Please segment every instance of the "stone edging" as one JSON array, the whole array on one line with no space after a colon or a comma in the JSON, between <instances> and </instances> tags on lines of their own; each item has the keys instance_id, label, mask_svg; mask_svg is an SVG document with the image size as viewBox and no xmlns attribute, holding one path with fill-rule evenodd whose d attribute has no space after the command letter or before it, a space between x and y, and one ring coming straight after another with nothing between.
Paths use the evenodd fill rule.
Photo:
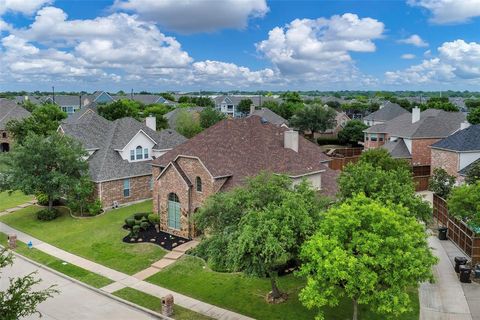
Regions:
<instances>
[{"instance_id":1,"label":"stone edging","mask_svg":"<svg viewBox=\"0 0 480 320\"><path fill-rule=\"evenodd\" d=\"M97 293L101 294L111 299L113 299L130 307L137 309L142 312L146 313L155 317L159 319L166 320L175 320L156 312L131 302L99 289L91 286L87 284L69 276L51 268L28 258L14 251L9 249L8 252L12 252L15 256L26 261L55 274L67 280L71 281ZM0 248L4 248L1 244ZM93 272L88 271L92 274Z\"/></svg>"}]
</instances>

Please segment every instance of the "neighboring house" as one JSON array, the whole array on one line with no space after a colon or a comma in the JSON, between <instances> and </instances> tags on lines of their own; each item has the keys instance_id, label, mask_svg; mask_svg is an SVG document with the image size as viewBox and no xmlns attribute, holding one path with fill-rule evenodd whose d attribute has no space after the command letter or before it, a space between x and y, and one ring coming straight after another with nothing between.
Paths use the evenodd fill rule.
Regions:
<instances>
[{"instance_id":1,"label":"neighboring house","mask_svg":"<svg viewBox=\"0 0 480 320\"><path fill-rule=\"evenodd\" d=\"M6 152L10 151L12 142L12 138L9 133L6 129L6 124L11 120L21 120L29 116L30 112L26 110L15 102L15 100L1 99L0 97L0 152Z\"/></svg>"},{"instance_id":2,"label":"neighboring house","mask_svg":"<svg viewBox=\"0 0 480 320\"><path fill-rule=\"evenodd\" d=\"M229 117L238 117L242 115L238 110L238 105L242 100L249 99L253 102L253 107L260 108L264 102L269 101L280 101L277 99L269 97L257 96L251 96L229 95L222 95L213 98L215 103L215 107L220 111L225 114Z\"/></svg>"},{"instance_id":3,"label":"neighboring house","mask_svg":"<svg viewBox=\"0 0 480 320\"><path fill-rule=\"evenodd\" d=\"M159 95L147 94L131 94L129 95L116 95L113 97L116 102L116 100L125 99L132 100L141 103L145 105L156 104L164 104L173 106L177 104L176 103L172 101L168 100L163 97Z\"/></svg>"},{"instance_id":4,"label":"neighboring house","mask_svg":"<svg viewBox=\"0 0 480 320\"><path fill-rule=\"evenodd\" d=\"M194 115L199 117L199 114L206 108L202 107L188 107L184 108L177 108L165 114L163 117L167 119L169 128L176 130L176 126L177 118L180 112L184 112L193 113Z\"/></svg>"},{"instance_id":5,"label":"neighboring house","mask_svg":"<svg viewBox=\"0 0 480 320\"><path fill-rule=\"evenodd\" d=\"M431 145L432 167L432 171L436 168L443 168L449 174L456 177L460 181L464 180L462 177L468 172L469 166L476 162L480 159L480 125L476 125L468 126L468 123L463 123L462 130L458 131L450 136Z\"/></svg>"},{"instance_id":6,"label":"neighboring house","mask_svg":"<svg viewBox=\"0 0 480 320\"><path fill-rule=\"evenodd\" d=\"M324 132L317 132L313 135L315 139L322 137L320 138L337 138L340 131L342 131L347 122L351 120L349 116L344 112L339 112L335 110L336 115L335 118L335 122L336 124L334 128L330 129L328 129ZM328 105L325 105L326 109L328 107L329 109Z\"/></svg>"},{"instance_id":7,"label":"neighboring house","mask_svg":"<svg viewBox=\"0 0 480 320\"><path fill-rule=\"evenodd\" d=\"M253 105L252 107L249 116L257 116L270 123L279 126L287 127L288 129L288 121L279 115L267 108L254 109Z\"/></svg>"},{"instance_id":8,"label":"neighboring house","mask_svg":"<svg viewBox=\"0 0 480 320\"><path fill-rule=\"evenodd\" d=\"M153 185L151 164L152 160L162 155L173 148L186 141L184 137L173 130L167 129L159 132L155 131L155 117L150 117L146 119L148 126L132 118L124 118L113 121L106 120L88 107L81 110L61 124L58 131L72 137L81 142L88 153L89 173L95 185L95 196L101 200L103 207L114 207L119 204L123 204L151 198Z\"/></svg>"},{"instance_id":9,"label":"neighboring house","mask_svg":"<svg viewBox=\"0 0 480 320\"><path fill-rule=\"evenodd\" d=\"M465 121L465 115L460 112L448 112L431 108L421 113L419 108L414 108L411 113L406 113L384 123L375 125L365 130L364 129L365 137L364 145L366 149L381 147L385 148L395 157L409 159L413 166L427 166L431 165L431 157L430 146L442 139L446 138L460 129L461 123Z\"/></svg>"},{"instance_id":10,"label":"neighboring house","mask_svg":"<svg viewBox=\"0 0 480 320\"><path fill-rule=\"evenodd\" d=\"M336 179L337 173L328 167L329 158L323 153L319 146L302 137L297 132L263 121L258 115L245 118L223 120L153 161L153 172L154 180L153 202L154 212L160 214L161 230L187 238L195 236L195 228L192 222L192 216L210 195L220 192L230 190L245 183L247 178L255 176L264 171L287 175L297 184L304 178L311 182L314 188L327 195L334 196L337 191Z\"/></svg>"},{"instance_id":11,"label":"neighboring house","mask_svg":"<svg viewBox=\"0 0 480 320\"><path fill-rule=\"evenodd\" d=\"M366 125L371 126L384 123L393 119L401 115L409 113L408 111L397 104L387 101L380 105L380 109L372 113L363 118L363 121Z\"/></svg>"}]
</instances>

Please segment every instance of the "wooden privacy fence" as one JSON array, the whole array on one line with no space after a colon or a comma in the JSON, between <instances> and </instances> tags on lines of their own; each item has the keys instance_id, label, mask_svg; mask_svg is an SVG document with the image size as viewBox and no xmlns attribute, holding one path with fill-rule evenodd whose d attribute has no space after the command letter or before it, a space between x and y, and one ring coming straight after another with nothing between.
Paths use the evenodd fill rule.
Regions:
<instances>
[{"instance_id":1,"label":"wooden privacy fence","mask_svg":"<svg viewBox=\"0 0 480 320\"><path fill-rule=\"evenodd\" d=\"M412 168L413 178L417 192L419 191L423 191L428 190L428 186L430 177L431 167L429 166L413 166Z\"/></svg>"},{"instance_id":2,"label":"wooden privacy fence","mask_svg":"<svg viewBox=\"0 0 480 320\"><path fill-rule=\"evenodd\" d=\"M439 224L448 228L447 237L469 256L472 261L472 264L480 263L480 238L468 225L452 216L449 215L446 201L442 198L435 194L433 196L433 217Z\"/></svg>"},{"instance_id":3,"label":"wooden privacy fence","mask_svg":"<svg viewBox=\"0 0 480 320\"><path fill-rule=\"evenodd\" d=\"M342 170L347 164L351 163L355 163L358 161L361 154L363 150L363 147L359 147L357 148L344 148L334 149L334 153L325 153L332 159L329 163L329 167L334 170Z\"/></svg>"}]
</instances>

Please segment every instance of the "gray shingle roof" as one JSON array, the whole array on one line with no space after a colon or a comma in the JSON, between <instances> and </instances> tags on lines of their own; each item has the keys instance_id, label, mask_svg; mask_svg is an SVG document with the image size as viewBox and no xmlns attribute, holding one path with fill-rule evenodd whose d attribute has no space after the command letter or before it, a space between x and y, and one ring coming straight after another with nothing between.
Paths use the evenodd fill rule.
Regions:
<instances>
[{"instance_id":1,"label":"gray shingle roof","mask_svg":"<svg viewBox=\"0 0 480 320\"><path fill-rule=\"evenodd\" d=\"M277 125L288 124L288 121L284 119L284 118L267 108L260 108L262 109L255 110L250 116L254 115L258 116L272 124Z\"/></svg>"},{"instance_id":2,"label":"gray shingle roof","mask_svg":"<svg viewBox=\"0 0 480 320\"><path fill-rule=\"evenodd\" d=\"M403 108L399 105L388 101L384 103L383 103L381 108L365 117L364 120L387 121L391 120L403 114L405 114L410 113L405 109Z\"/></svg>"},{"instance_id":3,"label":"gray shingle roof","mask_svg":"<svg viewBox=\"0 0 480 320\"><path fill-rule=\"evenodd\" d=\"M15 119L20 120L29 116L30 112L26 110L15 102L14 100L0 99L0 130L5 130L5 125L11 120Z\"/></svg>"},{"instance_id":4,"label":"gray shingle roof","mask_svg":"<svg viewBox=\"0 0 480 320\"><path fill-rule=\"evenodd\" d=\"M407 138L444 138L450 135L459 129L462 122L464 122L466 117L462 112L448 112L436 109L429 109L421 113L420 120L412 124L412 115L408 113L399 116L383 124L375 125L363 131L365 132L370 133L387 133L392 136Z\"/></svg>"},{"instance_id":5,"label":"gray shingle roof","mask_svg":"<svg viewBox=\"0 0 480 320\"><path fill-rule=\"evenodd\" d=\"M479 163L480 163L480 159L478 159L476 160L467 166L462 169L458 172L461 176L465 176L467 175L469 170L473 167Z\"/></svg>"},{"instance_id":6,"label":"gray shingle roof","mask_svg":"<svg viewBox=\"0 0 480 320\"><path fill-rule=\"evenodd\" d=\"M400 138L395 141L390 141L386 143L381 147L385 149L386 149L393 158L399 158L406 159L411 158L411 155L403 139Z\"/></svg>"},{"instance_id":7,"label":"gray shingle roof","mask_svg":"<svg viewBox=\"0 0 480 320\"><path fill-rule=\"evenodd\" d=\"M124 118L113 121L108 121L94 112L85 112L82 117L78 117L76 121L65 122L60 126L64 133L75 138L88 150L95 150L88 160L91 179L97 182L151 174L151 161L130 162L123 160L116 149L122 149L141 129L157 143L153 148L158 150L171 149L187 140L175 131L168 129L158 132L151 129L142 123L132 118Z\"/></svg>"},{"instance_id":8,"label":"gray shingle roof","mask_svg":"<svg viewBox=\"0 0 480 320\"><path fill-rule=\"evenodd\" d=\"M480 151L480 125L473 125L465 129L458 131L450 136L436 143L431 146L433 148L437 148L450 150L455 151Z\"/></svg>"}]
</instances>

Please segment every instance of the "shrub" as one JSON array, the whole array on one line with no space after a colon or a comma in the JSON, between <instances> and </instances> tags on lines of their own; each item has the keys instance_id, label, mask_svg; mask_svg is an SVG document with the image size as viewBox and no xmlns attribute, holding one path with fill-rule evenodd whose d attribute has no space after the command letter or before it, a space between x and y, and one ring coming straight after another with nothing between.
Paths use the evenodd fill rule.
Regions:
<instances>
[{"instance_id":1,"label":"shrub","mask_svg":"<svg viewBox=\"0 0 480 320\"><path fill-rule=\"evenodd\" d=\"M58 210L54 209L50 210L47 208L44 209L37 212L37 219L43 221L50 221L55 219L60 216L60 212Z\"/></svg>"},{"instance_id":2,"label":"shrub","mask_svg":"<svg viewBox=\"0 0 480 320\"><path fill-rule=\"evenodd\" d=\"M140 225L141 229L143 229L145 231L149 228L150 224L150 223L146 221L142 221Z\"/></svg>"},{"instance_id":3,"label":"shrub","mask_svg":"<svg viewBox=\"0 0 480 320\"><path fill-rule=\"evenodd\" d=\"M130 217L125 219L125 223L127 227L132 228L135 224L135 219Z\"/></svg>"},{"instance_id":4,"label":"shrub","mask_svg":"<svg viewBox=\"0 0 480 320\"><path fill-rule=\"evenodd\" d=\"M47 195L42 193L39 193L35 195L35 199L36 198L39 205L43 206L47 206L49 205L48 201L48 197ZM58 199L54 199L53 202L54 207L60 203L60 200Z\"/></svg>"},{"instance_id":5,"label":"shrub","mask_svg":"<svg viewBox=\"0 0 480 320\"><path fill-rule=\"evenodd\" d=\"M160 219L159 215L152 213L153 214L149 214L148 217L149 222L154 225L159 223Z\"/></svg>"},{"instance_id":6,"label":"shrub","mask_svg":"<svg viewBox=\"0 0 480 320\"><path fill-rule=\"evenodd\" d=\"M135 213L134 216L135 220L143 220L141 219L145 217L146 218L147 218L149 214L148 212L144 212L142 213Z\"/></svg>"},{"instance_id":7,"label":"shrub","mask_svg":"<svg viewBox=\"0 0 480 320\"><path fill-rule=\"evenodd\" d=\"M138 225L134 225L132 228L130 233L130 237L136 238L136 236L137 238L140 230L140 226Z\"/></svg>"},{"instance_id":8,"label":"shrub","mask_svg":"<svg viewBox=\"0 0 480 320\"><path fill-rule=\"evenodd\" d=\"M341 144L339 140L335 138L328 138L320 137L318 138L317 139L317 144L320 145L339 145Z\"/></svg>"},{"instance_id":9,"label":"shrub","mask_svg":"<svg viewBox=\"0 0 480 320\"><path fill-rule=\"evenodd\" d=\"M93 202L87 205L87 207L88 211L91 216L95 216L101 213L102 211L102 205L99 199L98 199Z\"/></svg>"}]
</instances>

